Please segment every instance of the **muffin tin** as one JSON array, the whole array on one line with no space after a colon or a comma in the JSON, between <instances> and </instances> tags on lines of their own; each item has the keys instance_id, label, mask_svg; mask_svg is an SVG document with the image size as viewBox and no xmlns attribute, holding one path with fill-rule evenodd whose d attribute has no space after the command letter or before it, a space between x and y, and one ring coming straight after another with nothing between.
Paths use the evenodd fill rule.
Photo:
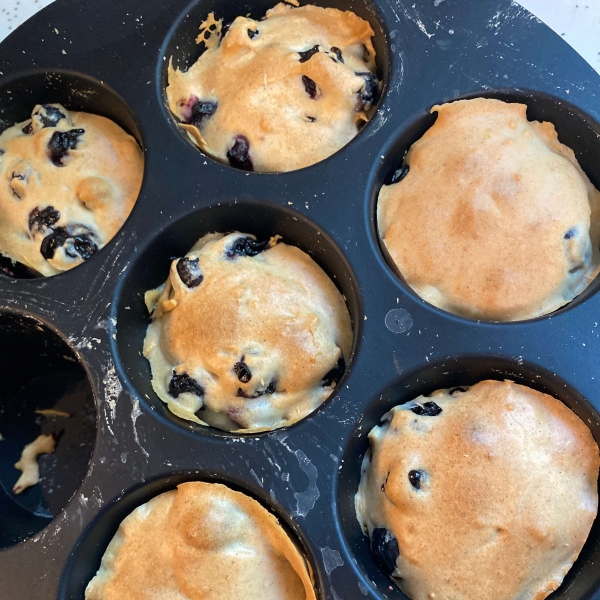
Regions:
<instances>
[{"instance_id":1,"label":"muffin tin","mask_svg":"<svg viewBox=\"0 0 600 600\"><path fill-rule=\"evenodd\" d=\"M355 516L353 502L369 431L389 407L436 389L488 379L510 378L560 398L588 424L596 440L600 442L600 299L597 280L575 302L551 315L520 323L498 324L461 319L425 304L402 281L383 255L375 231L375 203L379 187L400 164L405 151L432 124L431 105L453 99L483 95L527 103L529 118L551 120L596 187L600 185L600 77L557 36L518 4L504 0L404 2L400 0L319 0L313 3L352 10L372 23L383 90L376 114L352 142L327 160L298 171L281 174L247 173L213 161L190 143L166 108L164 89L169 57L180 67L189 66L202 50L193 42L199 24L211 10L227 21L240 13L260 17L274 1L196 0L187 6L179 0L56 1L0 43L0 130L26 118L35 103L60 102L70 109L91 111L113 119L137 138L145 152L145 174L139 199L124 227L106 247L81 266L48 279L33 279L17 269L13 278L0 274L0 431L4 436L0 467L0 598L80 600L121 520L138 505L185 480L221 481L254 497L275 513L307 553L321 600L402 599L406 596L378 571ZM290 428L254 435L235 435L181 421L170 414L151 389L149 366L140 353L148 319L142 293L166 280L170 258L183 255L204 232L237 230L262 235L277 234L311 254L333 279L348 301L354 329L353 355L341 384L319 410ZM600 526L597 519L580 557L552 599L600 600ZM56 454L41 458L43 482L17 499L9 491L19 473L13 467L22 446L38 434L65 429ZM69 419L37 418L32 409L56 406L74 415Z\"/></svg>"}]
</instances>

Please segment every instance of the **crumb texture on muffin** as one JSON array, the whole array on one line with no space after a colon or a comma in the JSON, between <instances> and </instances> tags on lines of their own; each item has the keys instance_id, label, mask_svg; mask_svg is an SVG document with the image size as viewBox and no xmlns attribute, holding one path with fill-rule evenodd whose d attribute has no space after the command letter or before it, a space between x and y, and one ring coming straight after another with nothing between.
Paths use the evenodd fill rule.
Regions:
<instances>
[{"instance_id":1,"label":"crumb texture on muffin","mask_svg":"<svg viewBox=\"0 0 600 600\"><path fill-rule=\"evenodd\" d=\"M374 33L369 23L351 12L308 5L297 8L283 2L268 11L262 21L240 16L235 19L221 40L221 24L212 13L202 25L197 42L204 42L208 48L185 73L169 65L167 94L170 111L183 122L183 127L203 151L221 161L245 170L280 172L298 169L318 162L334 153L350 141L370 116L379 94L379 84L375 75L375 52L371 39Z\"/></svg>"},{"instance_id":2,"label":"crumb texture on muffin","mask_svg":"<svg viewBox=\"0 0 600 600\"><path fill-rule=\"evenodd\" d=\"M355 501L358 520L370 539L372 551L380 567L391 576L412 600L542 600L558 587L581 550L597 513L598 448L587 426L561 402L547 395L509 381L483 381L472 387L441 390L390 410L369 434L371 447L364 460L360 485Z\"/></svg>"},{"instance_id":3,"label":"crumb texture on muffin","mask_svg":"<svg viewBox=\"0 0 600 600\"><path fill-rule=\"evenodd\" d=\"M0 253L48 277L69 269L88 259L111 240L126 220L138 196L143 173L143 155L135 139L109 119L88 113L69 111L59 104L36 105L30 119L7 129L0 135Z\"/></svg>"},{"instance_id":4,"label":"crumb texture on muffin","mask_svg":"<svg viewBox=\"0 0 600 600\"><path fill-rule=\"evenodd\" d=\"M102 558L100 569L88 585L85 594L86 600L153 600L157 598L179 600L215 600L243 598L250 600L315 600L315 594L309 565L273 515L252 498L217 483L190 482L179 485L177 489L160 494L136 509L124 519Z\"/></svg>"},{"instance_id":5,"label":"crumb texture on muffin","mask_svg":"<svg viewBox=\"0 0 600 600\"><path fill-rule=\"evenodd\" d=\"M144 344L144 355L150 361L154 391L176 416L230 431L253 431L274 429L297 422L322 404L340 381L351 351L352 330L349 312L342 296L331 280L309 256L297 248L281 242L279 236L260 242L253 235L233 234L209 234L200 239L187 255L172 262L169 277L164 287L148 292L145 297L152 316Z\"/></svg>"},{"instance_id":6,"label":"crumb texture on muffin","mask_svg":"<svg viewBox=\"0 0 600 600\"><path fill-rule=\"evenodd\" d=\"M566 304L583 291L597 274L600 263L600 195L580 167L572 150L559 142L555 128L551 123L527 120L525 105L479 98L459 101L433 107L432 112L438 112L436 123L410 148L395 183L381 187L377 208L378 231L386 251L408 285L421 297L435 306L456 314L473 318L503 321L521 320L547 314Z\"/></svg>"}]
</instances>

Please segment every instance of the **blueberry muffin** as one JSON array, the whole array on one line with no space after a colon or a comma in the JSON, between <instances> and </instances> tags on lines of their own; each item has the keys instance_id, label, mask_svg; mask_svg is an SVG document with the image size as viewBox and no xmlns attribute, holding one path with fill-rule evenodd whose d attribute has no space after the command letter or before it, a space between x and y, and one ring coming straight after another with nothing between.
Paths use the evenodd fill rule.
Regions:
<instances>
[{"instance_id":1,"label":"blueberry muffin","mask_svg":"<svg viewBox=\"0 0 600 600\"><path fill-rule=\"evenodd\" d=\"M355 501L358 520L370 539L371 548L380 568L393 578L412 600L542 600L559 586L581 550L597 513L598 448L587 426L559 400L510 381L483 381L472 387L441 390L390 410L369 434L371 447L364 459L359 489Z\"/></svg>"},{"instance_id":2,"label":"blueberry muffin","mask_svg":"<svg viewBox=\"0 0 600 600\"><path fill-rule=\"evenodd\" d=\"M44 276L54 275L69 269L88 259L111 240L130 214L140 189L143 171L143 155L135 139L110 120L93 114L69 111L59 104L36 105L30 119L7 129L0 135L0 253Z\"/></svg>"},{"instance_id":3,"label":"blueberry muffin","mask_svg":"<svg viewBox=\"0 0 600 600\"><path fill-rule=\"evenodd\" d=\"M221 21L216 21L213 14L202 24L197 42L204 42L207 48L196 63L183 73L169 65L167 94L170 111L182 122L182 126L202 150L217 159L240 169L277 172L294 170L319 162L339 150L353 138L372 113L379 94L379 84L375 75L375 53L371 39L374 33L369 23L351 12L308 5L301 7L280 3L268 11L260 22L240 15L232 22L224 36Z\"/></svg>"},{"instance_id":4,"label":"blueberry muffin","mask_svg":"<svg viewBox=\"0 0 600 600\"><path fill-rule=\"evenodd\" d=\"M126 517L106 550L99 571L87 586L85 600L153 600L158 599L201 600L312 600L316 599L309 565L274 517L256 501L221 484L192 482L179 485L177 489L158 495Z\"/></svg>"},{"instance_id":5,"label":"blueberry muffin","mask_svg":"<svg viewBox=\"0 0 600 600\"><path fill-rule=\"evenodd\" d=\"M309 256L297 248L281 242L278 236L264 242L243 233L224 234L216 233L203 236L187 255L172 262L166 285L146 294L147 305L152 314L144 345L144 354L151 364L153 389L174 414L182 418L230 431L257 431L274 429L291 424L306 416L324 402L341 379L351 350L352 332L350 317L343 297L329 278Z\"/></svg>"},{"instance_id":6,"label":"blueberry muffin","mask_svg":"<svg viewBox=\"0 0 600 600\"><path fill-rule=\"evenodd\" d=\"M438 114L436 122L409 150L403 166L380 191L377 209L378 231L384 247L406 282L422 299L444 310L470 318L501 321L522 320L550 313L569 302L586 288L598 272L600 261L600 195L580 167L572 150L559 142L554 126L547 122L528 121L525 105L479 98L432 107Z\"/></svg>"}]
</instances>

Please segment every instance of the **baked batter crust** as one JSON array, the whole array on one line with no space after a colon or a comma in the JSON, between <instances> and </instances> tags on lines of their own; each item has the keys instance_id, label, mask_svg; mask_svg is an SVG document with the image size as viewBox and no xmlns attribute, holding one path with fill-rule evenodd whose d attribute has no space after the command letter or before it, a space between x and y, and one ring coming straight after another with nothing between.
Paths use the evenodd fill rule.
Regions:
<instances>
[{"instance_id":1,"label":"baked batter crust","mask_svg":"<svg viewBox=\"0 0 600 600\"><path fill-rule=\"evenodd\" d=\"M60 103L35 106L31 119L8 128L0 136L0 253L46 276L54 275L74 267L89 258L110 241L126 220L138 196L143 174L143 155L135 139L110 120L93 114L67 111Z\"/></svg>"},{"instance_id":2,"label":"baked batter crust","mask_svg":"<svg viewBox=\"0 0 600 600\"><path fill-rule=\"evenodd\" d=\"M291 424L306 416L323 403L340 381L351 352L352 330L349 312L342 296L330 279L307 254L274 238L258 243L253 235L234 233L205 235L185 257L172 261L169 278L164 287L146 294L152 318L143 347L152 369L154 390L174 414L185 419L230 431L256 431L274 429Z\"/></svg>"},{"instance_id":3,"label":"baked batter crust","mask_svg":"<svg viewBox=\"0 0 600 600\"><path fill-rule=\"evenodd\" d=\"M256 501L221 484L191 482L179 485L177 489L161 494L135 510L123 521L105 553L99 571L86 588L85 600L219 600L230 599L263 600L316 600L309 565L274 517Z\"/></svg>"},{"instance_id":4,"label":"baked batter crust","mask_svg":"<svg viewBox=\"0 0 600 600\"><path fill-rule=\"evenodd\" d=\"M364 461L360 486L355 499L358 520L371 538L375 555L412 600L542 600L558 587L581 550L597 512L598 448L587 426L559 400L510 381L483 381L467 390L441 390L391 410L369 434L371 449Z\"/></svg>"},{"instance_id":5,"label":"baked batter crust","mask_svg":"<svg viewBox=\"0 0 600 600\"><path fill-rule=\"evenodd\" d=\"M372 113L379 94L379 84L375 77L375 52L371 39L374 33L369 23L351 12L308 5L297 8L281 2L266 13L265 18L259 21L240 16L235 19L221 41L221 22L215 20L213 14L203 23L197 41L206 43L207 49L186 73L169 66L167 94L170 111L183 122L183 127L202 150L218 160L246 170L267 171L290 171L314 164L336 152L353 138Z\"/></svg>"},{"instance_id":6,"label":"baked batter crust","mask_svg":"<svg viewBox=\"0 0 600 600\"><path fill-rule=\"evenodd\" d=\"M526 105L479 98L432 107L439 114L434 125L410 149L404 162L410 169L401 181L381 188L377 209L378 230L384 246L406 282L422 298L435 306L456 314L477 319L504 321L522 320L550 313L569 302L584 290L597 274L600 263L600 195L580 167L572 150L560 143L553 124L526 120Z\"/></svg>"}]
</instances>

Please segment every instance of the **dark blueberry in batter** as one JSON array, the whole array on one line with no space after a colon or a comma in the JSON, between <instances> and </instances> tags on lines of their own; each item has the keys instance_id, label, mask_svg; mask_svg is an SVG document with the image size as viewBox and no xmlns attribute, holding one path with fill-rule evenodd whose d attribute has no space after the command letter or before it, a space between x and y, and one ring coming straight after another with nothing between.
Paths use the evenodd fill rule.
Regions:
<instances>
[{"instance_id":1,"label":"dark blueberry in batter","mask_svg":"<svg viewBox=\"0 0 600 600\"><path fill-rule=\"evenodd\" d=\"M265 390L258 390L252 394L245 393L241 388L238 388L236 396L248 399L254 399L262 396L266 394L271 394L275 393L276 389L276 382L274 379Z\"/></svg>"},{"instance_id":2,"label":"dark blueberry in batter","mask_svg":"<svg viewBox=\"0 0 600 600\"><path fill-rule=\"evenodd\" d=\"M243 135L236 136L234 144L227 153L227 156L231 165L237 168L248 171L253 171L253 164L249 156L249 140Z\"/></svg>"},{"instance_id":3,"label":"dark blueberry in batter","mask_svg":"<svg viewBox=\"0 0 600 600\"><path fill-rule=\"evenodd\" d=\"M565 233L564 238L566 240L570 239L576 235L577 233L577 228L573 227L575 228L572 228Z\"/></svg>"},{"instance_id":4,"label":"dark blueberry in batter","mask_svg":"<svg viewBox=\"0 0 600 600\"><path fill-rule=\"evenodd\" d=\"M35 208L30 212L29 219L29 229L31 232L36 231L41 231L46 228L52 227L60 218L60 212L55 210L53 206L49 206L43 209Z\"/></svg>"},{"instance_id":5,"label":"dark blueberry in batter","mask_svg":"<svg viewBox=\"0 0 600 600\"><path fill-rule=\"evenodd\" d=\"M418 405L410 409L414 413L418 415L425 416L437 416L442 412L442 408L438 406L435 402L431 401L423 404L422 406Z\"/></svg>"},{"instance_id":6,"label":"dark blueberry in batter","mask_svg":"<svg viewBox=\"0 0 600 600\"><path fill-rule=\"evenodd\" d=\"M257 30L253 30L249 29L248 28L247 33L250 39L252 39L259 34L259 31Z\"/></svg>"},{"instance_id":7,"label":"dark blueberry in batter","mask_svg":"<svg viewBox=\"0 0 600 600\"><path fill-rule=\"evenodd\" d=\"M59 109L53 106L49 105L42 105L34 114L34 116L39 116L42 124L43 128L51 127L55 127L58 123L62 119L66 118L66 115L62 113Z\"/></svg>"},{"instance_id":8,"label":"dark blueberry in batter","mask_svg":"<svg viewBox=\"0 0 600 600\"><path fill-rule=\"evenodd\" d=\"M229 249L227 250L226 255L229 258L234 258L238 256L242 257L246 256L253 257L266 250L269 246L269 241L258 241L248 237L243 237L235 240Z\"/></svg>"},{"instance_id":9,"label":"dark blueberry in batter","mask_svg":"<svg viewBox=\"0 0 600 600\"><path fill-rule=\"evenodd\" d=\"M305 89L307 93L311 99L315 99L319 92L316 83L310 78L302 74L302 79Z\"/></svg>"},{"instance_id":10,"label":"dark blueberry in batter","mask_svg":"<svg viewBox=\"0 0 600 600\"><path fill-rule=\"evenodd\" d=\"M85 132L84 129L73 129L65 132L57 131L53 133L48 144L48 147L50 158L55 166L59 167L64 166L63 160L70 150L75 149L80 141L79 137Z\"/></svg>"},{"instance_id":11,"label":"dark blueberry in batter","mask_svg":"<svg viewBox=\"0 0 600 600\"><path fill-rule=\"evenodd\" d=\"M337 58L337 59L340 63L344 64L344 61L341 50L337 47L331 47L331 52L335 54Z\"/></svg>"},{"instance_id":12,"label":"dark blueberry in batter","mask_svg":"<svg viewBox=\"0 0 600 600\"><path fill-rule=\"evenodd\" d=\"M87 234L81 234L77 235L73 238L73 247L76 252L80 255L82 259L87 260L98 251L98 247L91 239Z\"/></svg>"},{"instance_id":13,"label":"dark blueberry in batter","mask_svg":"<svg viewBox=\"0 0 600 600\"><path fill-rule=\"evenodd\" d=\"M340 355L336 366L327 373L324 377L322 381L322 386L332 386L338 384L342 377L345 371L345 361L343 355Z\"/></svg>"},{"instance_id":14,"label":"dark blueberry in batter","mask_svg":"<svg viewBox=\"0 0 600 600\"><path fill-rule=\"evenodd\" d=\"M400 168L394 172L391 179L391 183L394 184L398 182L403 180L408 174L410 169L408 164Z\"/></svg>"},{"instance_id":15,"label":"dark blueberry in batter","mask_svg":"<svg viewBox=\"0 0 600 600\"><path fill-rule=\"evenodd\" d=\"M319 47L320 46L316 45L309 49L310 50L298 52L300 56L299 62L302 63L306 62L315 54L319 52Z\"/></svg>"},{"instance_id":16,"label":"dark blueberry in batter","mask_svg":"<svg viewBox=\"0 0 600 600\"><path fill-rule=\"evenodd\" d=\"M233 369L237 376L240 382L244 383L248 383L252 378L252 374L250 368L244 363L242 358L242 361L236 363Z\"/></svg>"},{"instance_id":17,"label":"dark blueberry in batter","mask_svg":"<svg viewBox=\"0 0 600 600\"><path fill-rule=\"evenodd\" d=\"M460 386L456 386L456 387L449 389L449 394L452 395L453 395L458 392L466 392L467 390L468 389Z\"/></svg>"},{"instance_id":18,"label":"dark blueberry in batter","mask_svg":"<svg viewBox=\"0 0 600 600\"><path fill-rule=\"evenodd\" d=\"M358 110L368 110L377 101L379 93L377 82L371 72L355 72L356 76L364 77L365 81L363 88L358 92L359 97Z\"/></svg>"},{"instance_id":19,"label":"dark blueberry in batter","mask_svg":"<svg viewBox=\"0 0 600 600\"><path fill-rule=\"evenodd\" d=\"M420 490L421 488L421 483L424 479L424 475L422 471L415 470L411 470L408 475L409 480L411 484L415 489Z\"/></svg>"},{"instance_id":20,"label":"dark blueberry in batter","mask_svg":"<svg viewBox=\"0 0 600 600\"><path fill-rule=\"evenodd\" d=\"M176 398L183 393L191 393L199 397L204 397L204 391L200 384L192 378L186 373L177 374L174 370L173 372L173 376L169 384L169 389L168 391L171 396Z\"/></svg>"},{"instance_id":21,"label":"dark blueberry in batter","mask_svg":"<svg viewBox=\"0 0 600 600\"><path fill-rule=\"evenodd\" d=\"M399 548L397 540L390 531L384 528L375 528L372 533L371 538L371 550L378 565L386 575L391 575L396 568L396 561L399 556Z\"/></svg>"},{"instance_id":22,"label":"dark blueberry in batter","mask_svg":"<svg viewBox=\"0 0 600 600\"><path fill-rule=\"evenodd\" d=\"M31 122L22 128L21 132L28 135L33 133L33 127Z\"/></svg>"},{"instance_id":23,"label":"dark blueberry in batter","mask_svg":"<svg viewBox=\"0 0 600 600\"><path fill-rule=\"evenodd\" d=\"M187 122L199 128L204 118L214 115L218 107L217 103L206 101L197 100L192 107L191 111L190 120Z\"/></svg>"},{"instance_id":24,"label":"dark blueberry in batter","mask_svg":"<svg viewBox=\"0 0 600 600\"><path fill-rule=\"evenodd\" d=\"M183 257L177 262L176 269L179 276L183 283L189 288L194 288L200 285L203 280L203 275L199 267L199 258L189 259L191 258Z\"/></svg>"},{"instance_id":25,"label":"dark blueberry in batter","mask_svg":"<svg viewBox=\"0 0 600 600\"><path fill-rule=\"evenodd\" d=\"M64 245L70 236L66 228L62 227L58 227L49 235L43 238L40 248L40 252L46 260L53 259L56 249Z\"/></svg>"}]
</instances>

